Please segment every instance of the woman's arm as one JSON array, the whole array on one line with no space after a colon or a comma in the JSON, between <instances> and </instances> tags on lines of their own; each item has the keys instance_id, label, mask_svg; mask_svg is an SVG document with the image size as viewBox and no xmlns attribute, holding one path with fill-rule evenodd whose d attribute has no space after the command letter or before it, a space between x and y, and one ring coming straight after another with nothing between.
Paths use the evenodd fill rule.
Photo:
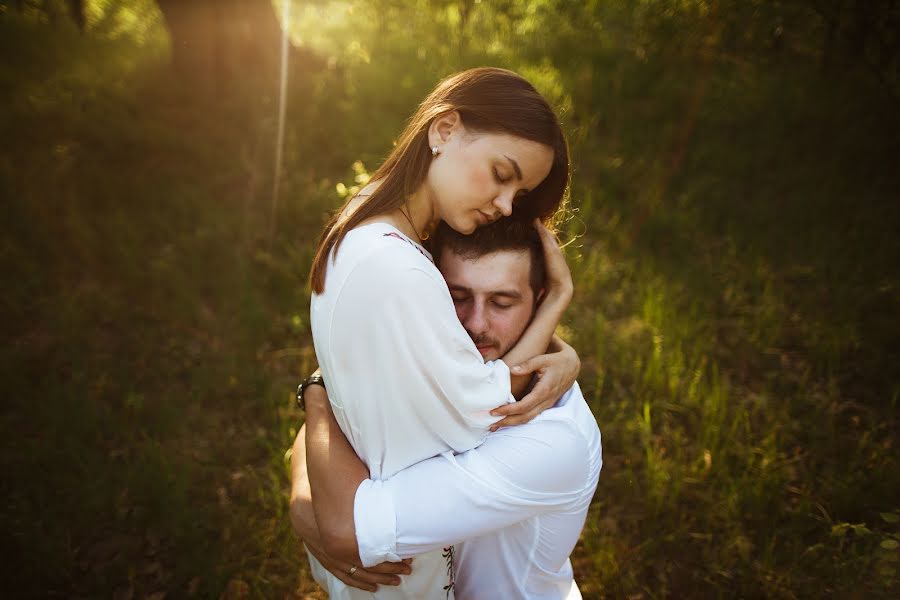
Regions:
<instances>
[{"instance_id":1,"label":"woman's arm","mask_svg":"<svg viewBox=\"0 0 900 600\"><path fill-rule=\"evenodd\" d=\"M521 337L502 359L512 368L534 357L545 354L553 337L554 332L571 300L574 292L574 285L564 256L554 236L537 218L534 223L541 239L546 276L546 285L543 297L531 322ZM511 371L511 387L513 395L521 399L530 384L532 378L529 372L512 370ZM559 390L556 400L574 383L574 377L563 390Z\"/></svg>"},{"instance_id":2,"label":"woman's arm","mask_svg":"<svg viewBox=\"0 0 900 600\"><path fill-rule=\"evenodd\" d=\"M491 427L491 432L503 427L525 423L556 403L561 396L573 385L580 369L580 361L574 349L552 333L571 298L574 290L570 272L555 236L537 219L534 224L541 237L546 271L546 289L544 297L531 324L515 347L502 358L509 366L518 402L500 406L491 411L490 415L504 417ZM519 386L524 382L535 384L526 396L520 398Z\"/></svg>"}]
</instances>

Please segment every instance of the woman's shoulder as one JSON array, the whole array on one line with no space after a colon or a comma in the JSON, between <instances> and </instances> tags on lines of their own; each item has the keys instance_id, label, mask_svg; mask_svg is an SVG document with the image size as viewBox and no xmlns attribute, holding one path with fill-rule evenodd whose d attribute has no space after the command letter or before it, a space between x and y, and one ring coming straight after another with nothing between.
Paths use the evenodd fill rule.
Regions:
<instances>
[{"instance_id":1,"label":"woman's shoulder","mask_svg":"<svg viewBox=\"0 0 900 600\"><path fill-rule=\"evenodd\" d=\"M374 225L352 230L345 239L346 249L342 246L338 254L338 267L335 271L335 305L359 318L369 319L399 312L409 319L425 310L433 319L437 306L448 306L447 314L456 319L447 285L437 268L402 236L398 237L391 226L380 227Z\"/></svg>"},{"instance_id":2,"label":"woman's shoulder","mask_svg":"<svg viewBox=\"0 0 900 600\"><path fill-rule=\"evenodd\" d=\"M338 252L336 263L345 262L349 267L352 263L353 276L366 278L375 277L394 282L414 276L425 275L429 279L444 282L426 251L410 240L390 224L374 222L359 226L348 232Z\"/></svg>"}]
</instances>

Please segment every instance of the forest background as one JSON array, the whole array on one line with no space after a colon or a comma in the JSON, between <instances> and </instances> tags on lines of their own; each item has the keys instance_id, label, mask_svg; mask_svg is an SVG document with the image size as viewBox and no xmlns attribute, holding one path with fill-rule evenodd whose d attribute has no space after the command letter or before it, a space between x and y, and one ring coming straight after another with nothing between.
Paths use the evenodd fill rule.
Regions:
<instances>
[{"instance_id":1,"label":"forest background","mask_svg":"<svg viewBox=\"0 0 900 600\"><path fill-rule=\"evenodd\" d=\"M288 524L287 450L302 419L292 390L315 365L308 324L307 270L324 220L377 166L418 101L442 76L477 64L513 68L533 82L557 107L571 143L574 169L568 214L560 222L577 294L560 330L582 356L581 385L604 433L605 469L572 564L585 598L889 597L896 593L900 563L900 472L896 445L900 324L900 81L900 4L891 0L496 0L277 1L261 0L1 0L0 5L0 190L2 194L2 378L6 398L0 426L4 593L14 598L324 597L310 579L304 555Z\"/></svg>"}]
</instances>

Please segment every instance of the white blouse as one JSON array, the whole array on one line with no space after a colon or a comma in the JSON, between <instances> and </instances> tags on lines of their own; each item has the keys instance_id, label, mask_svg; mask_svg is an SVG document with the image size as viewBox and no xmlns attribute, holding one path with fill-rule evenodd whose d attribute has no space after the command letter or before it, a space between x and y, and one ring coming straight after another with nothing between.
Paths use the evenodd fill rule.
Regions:
<instances>
[{"instance_id":1,"label":"white blouse","mask_svg":"<svg viewBox=\"0 0 900 600\"><path fill-rule=\"evenodd\" d=\"M489 410L512 401L508 366L500 359L486 363L458 319L446 284L427 251L389 224L374 223L354 228L345 237L332 263L330 256L323 293L311 298L311 323L317 359L328 389L332 410L344 434L375 480L387 478L414 464L448 451L463 452L483 443L488 427L499 419L490 415ZM416 558L416 568L400 587L380 586L375 598L448 598L447 559L439 549ZM370 598L374 596L345 586L311 559L314 575L329 591L331 598Z\"/></svg>"}]
</instances>

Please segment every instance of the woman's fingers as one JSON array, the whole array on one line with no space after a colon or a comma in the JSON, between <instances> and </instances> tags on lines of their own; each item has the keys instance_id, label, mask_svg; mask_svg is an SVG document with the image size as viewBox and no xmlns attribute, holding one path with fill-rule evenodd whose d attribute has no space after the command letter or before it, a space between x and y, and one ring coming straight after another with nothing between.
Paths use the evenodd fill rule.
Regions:
<instances>
[{"instance_id":1,"label":"woman's fingers","mask_svg":"<svg viewBox=\"0 0 900 600\"><path fill-rule=\"evenodd\" d=\"M550 402L556 402L546 390L538 390L537 388L517 402L501 406L490 412L494 416L506 416L521 415L527 413L537 406Z\"/></svg>"},{"instance_id":2,"label":"woman's fingers","mask_svg":"<svg viewBox=\"0 0 900 600\"><path fill-rule=\"evenodd\" d=\"M515 376L520 376L537 371L544 367L548 364L548 355L544 354L533 357L517 365L513 365L510 369L511 374Z\"/></svg>"},{"instance_id":3,"label":"woman's fingers","mask_svg":"<svg viewBox=\"0 0 900 600\"><path fill-rule=\"evenodd\" d=\"M536 218L535 225L540 237L544 258L548 291L557 290L562 294L571 295L573 288L571 274L563 252L556 237L540 220Z\"/></svg>"},{"instance_id":4,"label":"woman's fingers","mask_svg":"<svg viewBox=\"0 0 900 600\"><path fill-rule=\"evenodd\" d=\"M501 407L491 412L505 417L490 427L490 431L495 431L499 428L528 422L540 413L554 405L560 396L554 394L547 385L540 389L536 386L534 390L518 402Z\"/></svg>"},{"instance_id":5,"label":"woman's fingers","mask_svg":"<svg viewBox=\"0 0 900 600\"><path fill-rule=\"evenodd\" d=\"M492 432L505 427L509 427L527 423L534 419L542 411L534 410L523 414L507 417L496 423L491 427Z\"/></svg>"},{"instance_id":6,"label":"woman's fingers","mask_svg":"<svg viewBox=\"0 0 900 600\"><path fill-rule=\"evenodd\" d=\"M553 260L560 259L564 260L564 256L558 242L557 238L541 221L536 219L535 226L538 232L543 248L545 258Z\"/></svg>"},{"instance_id":7,"label":"woman's fingers","mask_svg":"<svg viewBox=\"0 0 900 600\"><path fill-rule=\"evenodd\" d=\"M572 384L580 366L578 356L573 352L562 352L540 355L527 360L519 365L511 367L510 372L517 376L536 373L537 379L531 391L517 402L497 407L491 411L491 415L504 418L491 426L490 430L495 431L500 428L526 423L548 408L552 407Z\"/></svg>"},{"instance_id":8,"label":"woman's fingers","mask_svg":"<svg viewBox=\"0 0 900 600\"><path fill-rule=\"evenodd\" d=\"M490 427L490 431L495 431L500 428L516 425L528 422L545 410L555 405L558 400L567 389L561 376L559 364L556 368L550 368L555 364L551 354L550 358L534 357L542 364L535 369L538 373L538 378L532 390L518 402L499 407L490 412L495 416L505 417Z\"/></svg>"}]
</instances>

